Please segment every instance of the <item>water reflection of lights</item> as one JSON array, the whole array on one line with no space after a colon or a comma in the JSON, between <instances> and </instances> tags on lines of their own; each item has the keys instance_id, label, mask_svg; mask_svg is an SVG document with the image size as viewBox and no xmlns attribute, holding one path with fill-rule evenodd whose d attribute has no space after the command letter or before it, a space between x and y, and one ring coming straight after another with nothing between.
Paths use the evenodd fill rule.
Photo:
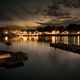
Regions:
<instances>
[{"instance_id":1,"label":"water reflection of lights","mask_svg":"<svg viewBox=\"0 0 80 80\"><path fill-rule=\"evenodd\" d=\"M80 36L78 36L78 45L80 45Z\"/></svg>"},{"instance_id":2,"label":"water reflection of lights","mask_svg":"<svg viewBox=\"0 0 80 80\"><path fill-rule=\"evenodd\" d=\"M58 37L52 36L52 43L56 43L61 42L67 44L68 44L68 36L64 37Z\"/></svg>"},{"instance_id":3,"label":"water reflection of lights","mask_svg":"<svg viewBox=\"0 0 80 80\"><path fill-rule=\"evenodd\" d=\"M64 36L66 37L63 37L64 43L67 44L68 44L68 36Z\"/></svg>"},{"instance_id":4,"label":"water reflection of lights","mask_svg":"<svg viewBox=\"0 0 80 80\"><path fill-rule=\"evenodd\" d=\"M38 36L35 36L34 39L36 42L38 40Z\"/></svg>"},{"instance_id":5,"label":"water reflection of lights","mask_svg":"<svg viewBox=\"0 0 80 80\"><path fill-rule=\"evenodd\" d=\"M52 36L52 43L56 43L56 37L54 36Z\"/></svg>"},{"instance_id":6,"label":"water reflection of lights","mask_svg":"<svg viewBox=\"0 0 80 80\"><path fill-rule=\"evenodd\" d=\"M73 37L66 36L58 37L52 36L52 43L57 43L61 42L59 43L69 44L73 44L80 45L80 36L71 36Z\"/></svg>"},{"instance_id":7,"label":"water reflection of lights","mask_svg":"<svg viewBox=\"0 0 80 80\"><path fill-rule=\"evenodd\" d=\"M21 37L23 41L37 41L38 40L38 36L31 36L27 37L23 36Z\"/></svg>"},{"instance_id":8,"label":"water reflection of lights","mask_svg":"<svg viewBox=\"0 0 80 80\"><path fill-rule=\"evenodd\" d=\"M6 41L8 41L8 37L6 35L5 40Z\"/></svg>"},{"instance_id":9,"label":"water reflection of lights","mask_svg":"<svg viewBox=\"0 0 80 80\"><path fill-rule=\"evenodd\" d=\"M6 36L4 39L6 42L11 41L11 42L27 42L27 41L38 41L41 40L42 41L42 40L45 42L46 42L47 40L52 41L52 43L58 43L58 42L65 43L65 44L77 44L77 45L80 45L80 36L71 36L70 38L69 36L50 36L50 37L41 37L41 36L17 36L17 37L14 37L9 39L9 37ZM44 40L45 40L45 41Z\"/></svg>"},{"instance_id":10,"label":"water reflection of lights","mask_svg":"<svg viewBox=\"0 0 80 80\"><path fill-rule=\"evenodd\" d=\"M9 54L1 54L0 57L0 59L9 58L12 56Z\"/></svg>"}]
</instances>

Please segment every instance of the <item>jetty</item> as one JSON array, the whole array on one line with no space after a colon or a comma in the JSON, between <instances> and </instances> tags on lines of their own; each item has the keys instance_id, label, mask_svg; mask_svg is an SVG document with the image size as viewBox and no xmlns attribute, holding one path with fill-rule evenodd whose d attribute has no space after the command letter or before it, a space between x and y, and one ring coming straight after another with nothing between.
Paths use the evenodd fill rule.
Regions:
<instances>
[{"instance_id":1,"label":"jetty","mask_svg":"<svg viewBox=\"0 0 80 80\"><path fill-rule=\"evenodd\" d=\"M50 43L50 46L53 47L61 49L68 51L70 51L76 53L80 53L80 45L70 44L58 43Z\"/></svg>"}]
</instances>

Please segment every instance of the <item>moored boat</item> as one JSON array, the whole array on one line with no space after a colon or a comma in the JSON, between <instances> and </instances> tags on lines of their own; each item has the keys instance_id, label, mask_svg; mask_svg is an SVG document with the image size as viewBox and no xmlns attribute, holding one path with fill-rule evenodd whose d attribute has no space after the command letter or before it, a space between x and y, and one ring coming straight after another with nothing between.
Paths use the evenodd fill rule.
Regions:
<instances>
[{"instance_id":1,"label":"moored boat","mask_svg":"<svg viewBox=\"0 0 80 80\"><path fill-rule=\"evenodd\" d=\"M0 51L0 67L4 67L8 66L6 67L16 65L22 63L28 59L28 55L27 54L22 52L18 52L6 51L2 50L4 51Z\"/></svg>"}]
</instances>

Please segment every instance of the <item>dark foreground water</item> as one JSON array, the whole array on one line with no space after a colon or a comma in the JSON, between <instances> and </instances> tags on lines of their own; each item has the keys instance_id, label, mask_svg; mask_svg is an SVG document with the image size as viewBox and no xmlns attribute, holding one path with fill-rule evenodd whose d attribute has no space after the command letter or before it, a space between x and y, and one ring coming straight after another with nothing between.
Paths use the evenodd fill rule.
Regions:
<instances>
[{"instance_id":1,"label":"dark foreground water","mask_svg":"<svg viewBox=\"0 0 80 80\"><path fill-rule=\"evenodd\" d=\"M10 68L0 67L0 79L3 80L63 80L61 79L65 80L69 80L76 79L74 80L80 79L80 54L70 52L58 49L56 49L52 47L49 46L50 41L51 42L55 43L53 42L63 42L67 44L70 44L71 43L79 45L80 41L79 36L77 37L66 37L68 36L64 37L37 37L39 36L31 37L25 37L19 36L21 37L7 38L9 37L0 38L0 50L5 50L12 51L16 52L14 51L21 51L26 53L27 55L28 53L28 60L23 62L22 65L15 66L12 68ZM9 43L9 44L6 43L10 42Z\"/></svg>"}]
</instances>

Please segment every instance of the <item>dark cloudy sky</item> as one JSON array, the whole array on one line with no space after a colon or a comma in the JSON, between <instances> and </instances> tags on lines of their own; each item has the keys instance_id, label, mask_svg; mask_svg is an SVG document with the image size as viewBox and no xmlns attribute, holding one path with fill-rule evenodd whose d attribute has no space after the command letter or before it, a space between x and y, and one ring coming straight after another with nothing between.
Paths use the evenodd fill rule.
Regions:
<instances>
[{"instance_id":1,"label":"dark cloudy sky","mask_svg":"<svg viewBox=\"0 0 80 80\"><path fill-rule=\"evenodd\" d=\"M76 22L74 23L79 23L80 21L80 0L0 0L0 23L1 25L8 24L15 24L24 26L28 25L33 26L38 26L40 25L36 22L51 24L49 23L60 24L66 24Z\"/></svg>"}]
</instances>

